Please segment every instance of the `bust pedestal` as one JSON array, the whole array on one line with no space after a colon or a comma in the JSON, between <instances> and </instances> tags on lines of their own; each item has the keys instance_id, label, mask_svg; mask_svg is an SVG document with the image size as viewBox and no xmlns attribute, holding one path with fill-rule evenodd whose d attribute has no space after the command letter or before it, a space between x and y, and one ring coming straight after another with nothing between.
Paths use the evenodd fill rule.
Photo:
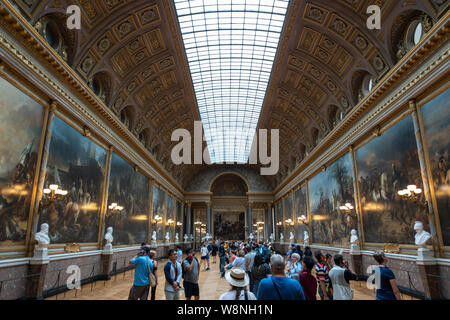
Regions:
<instances>
[{"instance_id":1,"label":"bust pedestal","mask_svg":"<svg viewBox=\"0 0 450 320\"><path fill-rule=\"evenodd\" d=\"M351 244L350 247L350 261L352 265L353 270L357 275L361 275L365 273L363 271L362 260L362 256L360 248L358 244Z\"/></svg>"},{"instance_id":2,"label":"bust pedestal","mask_svg":"<svg viewBox=\"0 0 450 320\"><path fill-rule=\"evenodd\" d=\"M418 249L416 262L418 266L424 289L424 291L427 297L433 299L440 299L441 297L439 290L439 270L434 257L433 251L427 248L421 248Z\"/></svg>"},{"instance_id":3,"label":"bust pedestal","mask_svg":"<svg viewBox=\"0 0 450 320\"><path fill-rule=\"evenodd\" d=\"M48 247L37 247L34 251L34 256L30 259L29 272L30 277L27 286L27 297L34 300L43 300L43 293L44 285L46 277L46 271L49 263L48 252Z\"/></svg>"},{"instance_id":4,"label":"bust pedestal","mask_svg":"<svg viewBox=\"0 0 450 320\"><path fill-rule=\"evenodd\" d=\"M112 244L109 243L105 245L101 255L101 265L100 280L110 280L111 278L110 274L112 270L112 265L113 253Z\"/></svg>"}]
</instances>

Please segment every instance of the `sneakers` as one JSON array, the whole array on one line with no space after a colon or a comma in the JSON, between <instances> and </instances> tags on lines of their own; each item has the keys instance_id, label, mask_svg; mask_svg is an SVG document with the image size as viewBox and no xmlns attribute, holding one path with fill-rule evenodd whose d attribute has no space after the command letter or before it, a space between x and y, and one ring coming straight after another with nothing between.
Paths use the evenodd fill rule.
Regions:
<instances>
[{"instance_id":1,"label":"sneakers","mask_svg":"<svg viewBox=\"0 0 450 320\"><path fill-rule=\"evenodd\" d=\"M207 271L211 269L209 267L204 270Z\"/></svg>"}]
</instances>

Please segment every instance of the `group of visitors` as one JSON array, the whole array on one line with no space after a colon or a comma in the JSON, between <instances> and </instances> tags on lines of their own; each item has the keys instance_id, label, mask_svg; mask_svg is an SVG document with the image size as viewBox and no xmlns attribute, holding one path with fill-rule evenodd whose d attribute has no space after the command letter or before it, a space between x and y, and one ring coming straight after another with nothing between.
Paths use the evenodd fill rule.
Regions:
<instances>
[{"instance_id":1,"label":"group of visitors","mask_svg":"<svg viewBox=\"0 0 450 320\"><path fill-rule=\"evenodd\" d=\"M317 293L321 300L353 300L353 291L350 286L350 281L358 280L358 276L350 269L348 263L341 254L324 254L319 250L315 251L314 255L309 247L305 247L304 251L298 246L290 247L285 257L276 252L270 243L242 242L227 242L223 241L219 243L203 243L201 250L201 262L197 261L193 247L185 250L186 257L183 261L183 252L180 246L175 249L170 249L168 253L168 261L164 267L165 284L164 289L166 300L180 300L180 291L184 291L186 300L199 299L200 295L198 282L202 263L204 267L203 271L210 271L209 257L218 253L220 261L220 275L231 285L231 289L220 296L219 300L316 300ZM130 265L136 266L134 283L129 294L129 299L136 300L146 300L151 291L151 300L155 299L156 286L158 285L156 273L157 269L156 252L143 244L136 257L130 261ZM400 300L401 296L393 273L386 265L388 260L381 250L373 254L380 267L376 270L379 282L376 294L376 300ZM182 286L180 281L184 279Z\"/></svg>"}]
</instances>

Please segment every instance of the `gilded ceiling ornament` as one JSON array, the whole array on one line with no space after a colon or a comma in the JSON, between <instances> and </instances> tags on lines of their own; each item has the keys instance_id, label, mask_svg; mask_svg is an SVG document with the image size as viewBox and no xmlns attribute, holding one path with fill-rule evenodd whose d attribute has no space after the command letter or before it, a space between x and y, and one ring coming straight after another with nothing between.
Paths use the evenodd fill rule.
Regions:
<instances>
[{"instance_id":1,"label":"gilded ceiling ornament","mask_svg":"<svg viewBox=\"0 0 450 320\"><path fill-rule=\"evenodd\" d=\"M106 52L111 46L111 42L109 38L108 37L104 37L99 41L97 46L99 50L102 54Z\"/></svg>"},{"instance_id":2,"label":"gilded ceiling ornament","mask_svg":"<svg viewBox=\"0 0 450 320\"><path fill-rule=\"evenodd\" d=\"M155 14L155 9L152 8L152 9L147 10L141 13L141 20L143 24L146 24L152 21L157 19L158 18L156 12Z\"/></svg>"},{"instance_id":3,"label":"gilded ceiling ornament","mask_svg":"<svg viewBox=\"0 0 450 320\"><path fill-rule=\"evenodd\" d=\"M355 39L354 43L357 48L361 51L363 51L368 48L368 43L366 39L360 35L358 35Z\"/></svg>"},{"instance_id":4,"label":"gilded ceiling ornament","mask_svg":"<svg viewBox=\"0 0 450 320\"><path fill-rule=\"evenodd\" d=\"M129 21L126 21L122 23L117 27L117 31L119 32L119 36L123 38L124 37L133 31L134 31L134 27L133 26Z\"/></svg>"},{"instance_id":5,"label":"gilded ceiling ornament","mask_svg":"<svg viewBox=\"0 0 450 320\"><path fill-rule=\"evenodd\" d=\"M80 3L83 8L87 14L90 20L94 19L97 15L97 13L95 8L93 5L91 0L80 0Z\"/></svg>"},{"instance_id":6,"label":"gilded ceiling ornament","mask_svg":"<svg viewBox=\"0 0 450 320\"><path fill-rule=\"evenodd\" d=\"M309 7L309 9L307 12L306 17L316 21L320 23L323 23L325 14L324 11L323 11L316 7Z\"/></svg>"},{"instance_id":7,"label":"gilded ceiling ornament","mask_svg":"<svg viewBox=\"0 0 450 320\"><path fill-rule=\"evenodd\" d=\"M91 56L87 56L83 61L81 65L81 69L84 73L88 74L93 67L95 62L92 58Z\"/></svg>"},{"instance_id":8,"label":"gilded ceiling ornament","mask_svg":"<svg viewBox=\"0 0 450 320\"><path fill-rule=\"evenodd\" d=\"M384 62L380 56L381 55L377 55L373 58L372 62L375 69L379 72L383 71L384 67L385 67L385 63Z\"/></svg>"},{"instance_id":9,"label":"gilded ceiling ornament","mask_svg":"<svg viewBox=\"0 0 450 320\"><path fill-rule=\"evenodd\" d=\"M335 19L331 25L332 29L343 36L345 36L347 31L349 27L344 21L338 18L335 18Z\"/></svg>"}]
</instances>

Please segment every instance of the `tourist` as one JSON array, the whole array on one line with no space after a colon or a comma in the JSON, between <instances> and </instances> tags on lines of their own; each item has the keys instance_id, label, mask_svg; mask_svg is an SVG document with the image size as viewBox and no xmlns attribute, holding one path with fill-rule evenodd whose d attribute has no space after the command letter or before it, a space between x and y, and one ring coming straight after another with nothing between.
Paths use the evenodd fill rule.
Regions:
<instances>
[{"instance_id":1,"label":"tourist","mask_svg":"<svg viewBox=\"0 0 450 320\"><path fill-rule=\"evenodd\" d=\"M153 268L153 265L148 255L150 250L147 246L145 249L141 249L135 258L129 261L129 265L136 266L134 281L132 288L130 290L128 300L147 300L149 292L150 285L149 278Z\"/></svg>"},{"instance_id":2,"label":"tourist","mask_svg":"<svg viewBox=\"0 0 450 320\"><path fill-rule=\"evenodd\" d=\"M186 251L187 258L183 262L182 268L184 272L183 277L184 280L183 285L185 292L185 296L186 300L190 300L193 295L195 300L199 300L199 287L198 283L200 266L192 248L188 248Z\"/></svg>"},{"instance_id":3,"label":"tourist","mask_svg":"<svg viewBox=\"0 0 450 320\"><path fill-rule=\"evenodd\" d=\"M291 256L291 261L288 268L288 277L294 279L298 281L299 279L300 274L302 270L302 265L300 261L300 255L297 253L292 253Z\"/></svg>"},{"instance_id":4,"label":"tourist","mask_svg":"<svg viewBox=\"0 0 450 320\"><path fill-rule=\"evenodd\" d=\"M177 252L173 249L169 249L168 256L169 260L166 264L164 268L164 272L166 281L165 286L165 292L166 300L179 300L180 298L179 294L180 288L179 286L182 274L182 270L181 265L177 260Z\"/></svg>"},{"instance_id":5,"label":"tourist","mask_svg":"<svg viewBox=\"0 0 450 320\"><path fill-rule=\"evenodd\" d=\"M144 241L142 244L141 242L141 250L145 250L145 247L147 247L147 245Z\"/></svg>"},{"instance_id":6,"label":"tourist","mask_svg":"<svg viewBox=\"0 0 450 320\"><path fill-rule=\"evenodd\" d=\"M283 257L279 254L271 255L270 264L272 275L270 278L262 279L259 284L257 295L258 300L305 300L305 295L299 281L292 279L286 277L284 272L285 268L285 262Z\"/></svg>"},{"instance_id":7,"label":"tourist","mask_svg":"<svg viewBox=\"0 0 450 320\"><path fill-rule=\"evenodd\" d=\"M231 265L237 257L236 252L232 250L230 252L229 265Z\"/></svg>"},{"instance_id":8,"label":"tourist","mask_svg":"<svg viewBox=\"0 0 450 320\"><path fill-rule=\"evenodd\" d=\"M288 250L286 254L286 259L288 262L289 264L291 260L291 254L293 253L294 245L291 245Z\"/></svg>"},{"instance_id":9,"label":"tourist","mask_svg":"<svg viewBox=\"0 0 450 320\"><path fill-rule=\"evenodd\" d=\"M259 284L262 279L267 278L267 276L272 273L271 272L269 263L266 262L262 254L257 254L255 257L253 266L251 270L252 276L254 283L252 292L256 295L257 293Z\"/></svg>"},{"instance_id":10,"label":"tourist","mask_svg":"<svg viewBox=\"0 0 450 320\"><path fill-rule=\"evenodd\" d=\"M325 256L326 260L326 264L329 271L330 270L334 267L333 261L333 257L330 253L326 253Z\"/></svg>"},{"instance_id":11,"label":"tourist","mask_svg":"<svg viewBox=\"0 0 450 320\"><path fill-rule=\"evenodd\" d=\"M221 278L223 278L225 274L226 253L226 250L224 246L224 242L221 242L219 247L218 249L218 253L220 261L220 265L219 265L221 276Z\"/></svg>"},{"instance_id":12,"label":"tourist","mask_svg":"<svg viewBox=\"0 0 450 320\"><path fill-rule=\"evenodd\" d=\"M217 244L214 242L213 242L211 251L212 259L212 263L215 264L216 264L216 259L218 248Z\"/></svg>"},{"instance_id":13,"label":"tourist","mask_svg":"<svg viewBox=\"0 0 450 320\"><path fill-rule=\"evenodd\" d=\"M156 272L157 272L157 264L158 266L156 259L156 251L152 250L149 253L149 257L153 264L153 268L152 271L155 277L156 283L157 284L153 287L151 287L151 300L155 300L156 296L156 288L158 284L158 280Z\"/></svg>"},{"instance_id":14,"label":"tourist","mask_svg":"<svg viewBox=\"0 0 450 320\"><path fill-rule=\"evenodd\" d=\"M245 271L241 268L237 267L234 267L226 272L225 277L228 282L231 286L231 290L222 294L218 300L257 300L254 294L246 289L249 283L249 278Z\"/></svg>"},{"instance_id":15,"label":"tourist","mask_svg":"<svg viewBox=\"0 0 450 320\"><path fill-rule=\"evenodd\" d=\"M379 250L373 256L376 261L379 265L373 271L376 275L376 280L379 279L377 284L376 297L377 300L401 300L401 296L396 282L394 273L386 266L388 261L388 260L383 251Z\"/></svg>"},{"instance_id":16,"label":"tourist","mask_svg":"<svg viewBox=\"0 0 450 320\"><path fill-rule=\"evenodd\" d=\"M317 283L316 279L311 273L315 265L315 262L313 258L309 256L305 256L302 263L303 269L300 275L300 283L305 294L306 300L316 300L317 287Z\"/></svg>"},{"instance_id":17,"label":"tourist","mask_svg":"<svg viewBox=\"0 0 450 320\"><path fill-rule=\"evenodd\" d=\"M210 251L208 250L206 242L204 242L202 247L201 250L201 265L203 262L204 266L204 271L210 270L209 261L209 257Z\"/></svg>"},{"instance_id":18,"label":"tourist","mask_svg":"<svg viewBox=\"0 0 450 320\"><path fill-rule=\"evenodd\" d=\"M304 253L305 257L308 256L312 258L313 256L312 252L309 246L307 246L305 247L305 251Z\"/></svg>"},{"instance_id":19,"label":"tourist","mask_svg":"<svg viewBox=\"0 0 450 320\"><path fill-rule=\"evenodd\" d=\"M181 265L182 261L183 254L181 246L178 245L177 248L177 260L176 258L177 262L179 262Z\"/></svg>"},{"instance_id":20,"label":"tourist","mask_svg":"<svg viewBox=\"0 0 450 320\"><path fill-rule=\"evenodd\" d=\"M251 274L251 270L253 266L256 253L251 246L247 246L247 251L248 253L244 256L245 264L245 270L246 270L249 277L250 285L250 291L254 292L253 291L253 288L254 282Z\"/></svg>"},{"instance_id":21,"label":"tourist","mask_svg":"<svg viewBox=\"0 0 450 320\"><path fill-rule=\"evenodd\" d=\"M328 269L326 263L326 257L322 254L320 250L315 252L315 256L317 261L315 268L316 276L318 284L318 290L321 300L332 300L332 290L330 286L330 282L328 274Z\"/></svg>"},{"instance_id":22,"label":"tourist","mask_svg":"<svg viewBox=\"0 0 450 320\"><path fill-rule=\"evenodd\" d=\"M303 259L303 251L301 249L300 245L296 245L294 252L298 254L300 257L300 261L304 260Z\"/></svg>"},{"instance_id":23,"label":"tourist","mask_svg":"<svg viewBox=\"0 0 450 320\"><path fill-rule=\"evenodd\" d=\"M336 254L334 257L335 266L329 271L329 277L331 281L333 290L333 300L353 300L353 291L350 287L350 280L357 280L358 276L349 269L348 262L344 260L342 254Z\"/></svg>"},{"instance_id":24,"label":"tourist","mask_svg":"<svg viewBox=\"0 0 450 320\"><path fill-rule=\"evenodd\" d=\"M234 259L232 263L228 267L228 269L230 269L234 267L239 267L246 271L245 264L245 259L244 257L245 255L243 250L240 250L237 255Z\"/></svg>"}]
</instances>

